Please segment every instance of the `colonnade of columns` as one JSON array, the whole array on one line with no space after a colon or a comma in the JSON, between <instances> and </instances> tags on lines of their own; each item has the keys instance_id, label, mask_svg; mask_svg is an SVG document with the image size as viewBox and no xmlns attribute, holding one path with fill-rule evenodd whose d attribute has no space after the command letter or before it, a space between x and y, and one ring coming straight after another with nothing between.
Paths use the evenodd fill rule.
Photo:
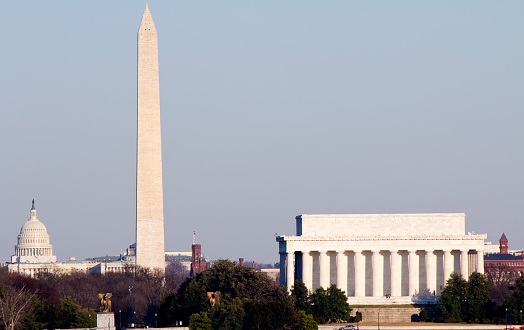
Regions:
<instances>
[{"instance_id":1,"label":"colonnade of columns","mask_svg":"<svg viewBox=\"0 0 524 330\"><path fill-rule=\"evenodd\" d=\"M20 249L16 249L15 254L17 256L51 256L52 254L52 248L22 248Z\"/></svg>"},{"instance_id":2,"label":"colonnade of columns","mask_svg":"<svg viewBox=\"0 0 524 330\"><path fill-rule=\"evenodd\" d=\"M395 251L378 249L344 250L288 251L281 254L281 283L286 285L290 291L295 279L301 279L309 290L313 290L320 286L326 288L333 284L351 296L360 297L371 296L378 297L388 295L395 297L416 295L424 292L430 295L440 295L443 285L453 271L457 272L467 279L473 270L484 274L484 265L483 252L465 249L461 250L444 249L436 250L399 250ZM469 266L470 257L474 260L473 267ZM332 267L333 258L336 258L335 263L336 267Z\"/></svg>"}]
</instances>

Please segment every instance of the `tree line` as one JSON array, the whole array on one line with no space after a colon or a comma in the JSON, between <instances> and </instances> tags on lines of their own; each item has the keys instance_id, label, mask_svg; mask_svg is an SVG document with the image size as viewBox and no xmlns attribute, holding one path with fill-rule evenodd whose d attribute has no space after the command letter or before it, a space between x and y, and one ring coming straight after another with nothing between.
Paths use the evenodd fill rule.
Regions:
<instances>
[{"instance_id":1,"label":"tree line","mask_svg":"<svg viewBox=\"0 0 524 330\"><path fill-rule=\"evenodd\" d=\"M115 317L116 327L128 327L133 323L138 327L152 326L156 325L158 307L163 296L169 291L176 290L187 274L170 268L166 269L166 273L155 272L142 268L128 267L123 272L96 273L75 272L67 273L54 272L37 274L34 278L10 272L5 269L0 269L0 328L12 330L17 329L29 329L33 330L52 329L85 328L96 327L96 314L100 307L99 293L112 293L112 306Z\"/></svg>"},{"instance_id":2,"label":"tree line","mask_svg":"<svg viewBox=\"0 0 524 330\"><path fill-rule=\"evenodd\" d=\"M524 278L520 277L513 281L509 281L505 283L506 289L502 290L499 282L492 282L489 278L482 274L475 272L470 275L467 281L460 275L456 273L452 273L445 286L441 294L438 304L440 316L431 321L443 322L492 323L497 324L512 323L521 323L524 321L522 313L524 309ZM500 292L508 292L501 299Z\"/></svg>"},{"instance_id":3,"label":"tree line","mask_svg":"<svg viewBox=\"0 0 524 330\"><path fill-rule=\"evenodd\" d=\"M179 267L169 268L164 272L154 272L147 269L130 267L119 273L113 272L103 274L78 272L66 273L42 273L32 277L12 273L0 268L0 329L13 330L17 329L30 330L84 328L96 328L96 315L100 306L98 293L112 293L112 309L117 327L130 327L133 323L136 327L189 326L193 329L317 329L317 323L323 323L330 319L348 320L350 309L344 293L335 287L320 288L310 295L302 282L296 281L290 295L286 288L276 284L267 276L246 266L240 266L228 260L220 260L212 267L189 279L186 273L181 272Z\"/></svg>"},{"instance_id":4,"label":"tree line","mask_svg":"<svg viewBox=\"0 0 524 330\"><path fill-rule=\"evenodd\" d=\"M330 320L349 321L351 309L347 302L346 294L334 285L327 288L318 288L311 293L301 281L295 281L290 294L285 287L274 284L269 277L246 266L240 266L228 260L219 260L214 266L191 278L177 268L170 267L165 272L153 272L147 269L130 267L119 273L44 273L32 278L0 269L0 328L9 330L22 329L40 330L44 329L91 328L96 326L96 314L99 308L98 294L111 292L115 322L118 327L129 327L132 323L137 327L189 326L193 329L317 329L317 324L326 323ZM445 285L438 303L439 315L427 321L444 322L491 323L520 322L524 308L524 277L506 283L508 293L502 299L500 283L492 283L484 274L474 273L467 280L453 272ZM421 320L427 320L427 313L421 312Z\"/></svg>"}]
</instances>

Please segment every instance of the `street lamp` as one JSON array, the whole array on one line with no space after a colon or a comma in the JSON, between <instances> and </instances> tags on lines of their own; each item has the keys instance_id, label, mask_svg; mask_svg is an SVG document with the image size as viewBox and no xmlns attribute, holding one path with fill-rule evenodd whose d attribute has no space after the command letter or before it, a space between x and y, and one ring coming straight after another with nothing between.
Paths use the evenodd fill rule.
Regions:
<instances>
[{"instance_id":1,"label":"street lamp","mask_svg":"<svg viewBox=\"0 0 524 330\"><path fill-rule=\"evenodd\" d=\"M135 326L133 324L133 316L134 314L132 304L132 292L133 286L129 286L130 303L131 315L131 327Z\"/></svg>"},{"instance_id":2,"label":"street lamp","mask_svg":"<svg viewBox=\"0 0 524 330\"><path fill-rule=\"evenodd\" d=\"M157 328L157 313L155 313L155 328Z\"/></svg>"},{"instance_id":3,"label":"street lamp","mask_svg":"<svg viewBox=\"0 0 524 330\"><path fill-rule=\"evenodd\" d=\"M507 308L505 308L505 319L506 323L505 321L506 325L505 330L508 330L507 323Z\"/></svg>"},{"instance_id":4,"label":"street lamp","mask_svg":"<svg viewBox=\"0 0 524 330\"><path fill-rule=\"evenodd\" d=\"M380 330L380 310L378 310L378 330Z\"/></svg>"},{"instance_id":5,"label":"street lamp","mask_svg":"<svg viewBox=\"0 0 524 330\"><path fill-rule=\"evenodd\" d=\"M119 328L122 328L121 314L121 310L119 310Z\"/></svg>"},{"instance_id":6,"label":"street lamp","mask_svg":"<svg viewBox=\"0 0 524 330\"><path fill-rule=\"evenodd\" d=\"M520 310L520 318L521 327L522 329L523 325L522 322L523 324L522 319L522 310Z\"/></svg>"}]
</instances>

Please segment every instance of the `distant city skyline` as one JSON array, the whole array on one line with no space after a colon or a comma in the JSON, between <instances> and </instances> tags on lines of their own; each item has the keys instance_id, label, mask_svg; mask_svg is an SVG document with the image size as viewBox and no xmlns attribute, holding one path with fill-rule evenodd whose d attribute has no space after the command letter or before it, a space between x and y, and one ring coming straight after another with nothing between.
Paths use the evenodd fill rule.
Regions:
<instances>
[{"instance_id":1,"label":"distant city skyline","mask_svg":"<svg viewBox=\"0 0 524 330\"><path fill-rule=\"evenodd\" d=\"M158 30L161 104L165 235L166 251L190 251L194 230L207 259L230 258L272 263L280 260L274 234L295 235L295 216L301 214L466 213L466 230L486 234L495 245L504 231L514 250L524 247L518 235L524 228L521 220L524 154L524 110L524 43L524 3L518 1L494 2L329 2L302 1L250 3L216 2L148 2ZM27 221L33 198L59 261L122 253L135 240L136 96L136 36L145 1L44 2L0 2L0 18L3 68L0 81L2 118L0 125L2 149L0 201L0 261L9 261L22 225Z\"/></svg>"}]
</instances>

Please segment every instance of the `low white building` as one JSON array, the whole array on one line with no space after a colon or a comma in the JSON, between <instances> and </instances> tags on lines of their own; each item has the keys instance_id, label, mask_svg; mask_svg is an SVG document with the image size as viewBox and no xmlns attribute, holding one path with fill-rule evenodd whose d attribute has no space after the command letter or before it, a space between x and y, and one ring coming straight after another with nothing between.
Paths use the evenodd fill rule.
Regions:
<instances>
[{"instance_id":1,"label":"low white building","mask_svg":"<svg viewBox=\"0 0 524 330\"><path fill-rule=\"evenodd\" d=\"M313 291L320 287L326 288L333 284L345 291L351 304L380 304L435 303L451 273L456 272L467 278L473 271L484 273L483 251L487 235L465 234L465 213L447 214L438 214L360 214L338 215L301 215L296 217L297 236L277 236L280 256L280 283L291 289L295 279L302 280L309 290Z\"/></svg>"}]
</instances>

